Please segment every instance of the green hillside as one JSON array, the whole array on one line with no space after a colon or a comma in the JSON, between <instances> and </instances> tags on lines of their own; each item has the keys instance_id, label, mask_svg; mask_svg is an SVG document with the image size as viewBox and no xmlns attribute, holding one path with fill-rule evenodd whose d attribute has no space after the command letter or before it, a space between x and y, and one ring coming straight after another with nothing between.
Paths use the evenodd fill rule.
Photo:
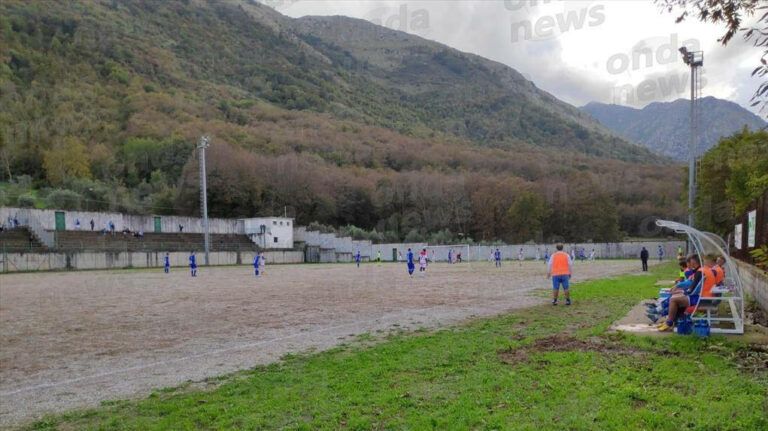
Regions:
<instances>
[{"instance_id":1,"label":"green hillside","mask_svg":"<svg viewBox=\"0 0 768 431\"><path fill-rule=\"evenodd\" d=\"M0 204L41 206L150 213L197 213L197 163L192 152L197 138L204 133L211 136L209 177L210 214L230 217L288 212L301 223L350 224L379 231L383 239L468 235L478 240L564 237L597 240L641 232L640 221L651 215L679 216L680 170L644 149L623 141L585 114L542 91L508 67L413 36L345 17L290 19L254 2L136 1L24 2L0 2L0 182Z\"/></svg>"}]
</instances>

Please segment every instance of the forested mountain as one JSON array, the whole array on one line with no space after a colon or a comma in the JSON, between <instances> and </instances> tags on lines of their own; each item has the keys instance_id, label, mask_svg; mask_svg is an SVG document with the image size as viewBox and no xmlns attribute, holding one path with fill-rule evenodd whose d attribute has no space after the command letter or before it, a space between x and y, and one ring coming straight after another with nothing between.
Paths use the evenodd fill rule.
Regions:
<instances>
[{"instance_id":1,"label":"forested mountain","mask_svg":"<svg viewBox=\"0 0 768 431\"><path fill-rule=\"evenodd\" d=\"M646 147L658 154L671 157L677 160L685 160L688 156L690 133L690 99L679 99L672 102L660 102L652 103L641 109L635 109L630 107L592 102L581 108L600 122L622 136ZM709 96L699 99L698 114L699 124L698 131L700 139L697 155L701 155L717 144L720 139L740 131L746 126L750 130L755 131L765 127L767 123L763 119L735 103Z\"/></svg>"},{"instance_id":2,"label":"forested mountain","mask_svg":"<svg viewBox=\"0 0 768 431\"><path fill-rule=\"evenodd\" d=\"M0 198L5 205L30 205L161 213L197 213L197 163L193 149L200 134L212 136L209 152L209 202L211 215L231 217L283 213L284 206L301 223L350 224L379 231L383 239L465 235L478 239L528 240L533 238L606 239L640 231L640 221L652 215L679 216L680 169L640 147L626 142L581 111L540 90L509 67L413 36L347 17L288 18L252 1L125 1L31 2L10 0L0 4Z\"/></svg>"}]
</instances>

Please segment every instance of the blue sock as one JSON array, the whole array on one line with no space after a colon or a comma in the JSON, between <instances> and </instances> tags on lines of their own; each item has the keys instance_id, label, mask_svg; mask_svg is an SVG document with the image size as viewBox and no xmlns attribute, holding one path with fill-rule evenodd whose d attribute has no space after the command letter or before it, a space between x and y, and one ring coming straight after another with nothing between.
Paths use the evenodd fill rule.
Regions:
<instances>
[{"instance_id":1,"label":"blue sock","mask_svg":"<svg viewBox=\"0 0 768 431\"><path fill-rule=\"evenodd\" d=\"M673 326L673 322L668 320L665 321L665 322L667 326L671 326L669 327Z\"/></svg>"}]
</instances>

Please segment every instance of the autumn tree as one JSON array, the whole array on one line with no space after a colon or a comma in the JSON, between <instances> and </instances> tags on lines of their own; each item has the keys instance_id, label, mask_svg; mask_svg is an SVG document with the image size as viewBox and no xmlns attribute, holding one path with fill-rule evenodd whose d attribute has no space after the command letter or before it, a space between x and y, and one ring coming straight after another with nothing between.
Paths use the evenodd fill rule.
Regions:
<instances>
[{"instance_id":1,"label":"autumn tree","mask_svg":"<svg viewBox=\"0 0 768 431\"><path fill-rule=\"evenodd\" d=\"M86 146L78 138L72 137L66 137L52 148L43 153L43 165L48 179L52 185L57 186L61 185L67 180L71 178L91 178L90 162Z\"/></svg>"}]
</instances>

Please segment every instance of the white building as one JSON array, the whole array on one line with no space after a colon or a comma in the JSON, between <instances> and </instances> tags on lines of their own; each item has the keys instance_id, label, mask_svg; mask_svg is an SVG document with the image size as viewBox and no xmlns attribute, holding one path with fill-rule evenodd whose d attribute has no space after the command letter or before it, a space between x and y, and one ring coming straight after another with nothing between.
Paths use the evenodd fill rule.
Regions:
<instances>
[{"instance_id":1,"label":"white building","mask_svg":"<svg viewBox=\"0 0 768 431\"><path fill-rule=\"evenodd\" d=\"M249 236L260 247L266 249L293 249L293 219L282 217L264 217L262 218L256 218L242 219L244 233Z\"/></svg>"}]
</instances>

